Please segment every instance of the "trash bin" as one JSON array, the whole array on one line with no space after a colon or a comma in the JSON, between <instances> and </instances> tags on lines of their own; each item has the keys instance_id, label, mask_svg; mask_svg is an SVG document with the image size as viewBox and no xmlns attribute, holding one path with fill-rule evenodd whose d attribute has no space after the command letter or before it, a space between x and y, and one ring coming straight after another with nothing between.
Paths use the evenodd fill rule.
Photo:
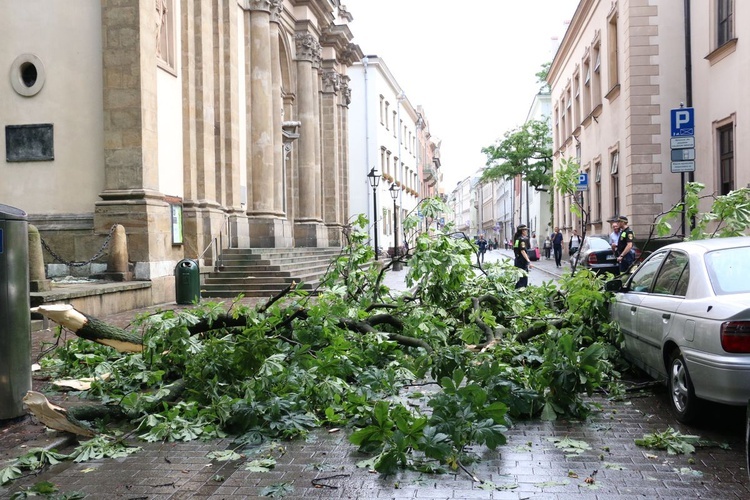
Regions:
<instances>
[{"instance_id":1,"label":"trash bin","mask_svg":"<svg viewBox=\"0 0 750 500\"><path fill-rule=\"evenodd\" d=\"M175 284L176 300L177 304L191 304L200 300L200 273L198 264L195 260L189 259L184 259L179 261L175 269Z\"/></svg>"},{"instance_id":2,"label":"trash bin","mask_svg":"<svg viewBox=\"0 0 750 500\"><path fill-rule=\"evenodd\" d=\"M30 324L29 279L28 235L27 213L20 209L0 204L0 420L14 418L24 415L22 399L31 388L31 347Z\"/></svg>"}]
</instances>

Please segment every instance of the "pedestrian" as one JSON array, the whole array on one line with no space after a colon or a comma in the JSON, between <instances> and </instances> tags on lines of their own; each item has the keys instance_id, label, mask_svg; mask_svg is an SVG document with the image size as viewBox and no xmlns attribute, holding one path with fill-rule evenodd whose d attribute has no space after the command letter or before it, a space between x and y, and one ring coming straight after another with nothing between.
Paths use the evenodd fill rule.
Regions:
<instances>
[{"instance_id":1,"label":"pedestrian","mask_svg":"<svg viewBox=\"0 0 750 500\"><path fill-rule=\"evenodd\" d=\"M619 239L620 232L620 228L618 222L618 217L616 216L611 219L607 221L611 223L612 231L609 235L609 242L614 253L616 251Z\"/></svg>"},{"instance_id":2,"label":"pedestrian","mask_svg":"<svg viewBox=\"0 0 750 500\"><path fill-rule=\"evenodd\" d=\"M538 260L539 257L538 240L535 232L532 232L532 235L529 241L529 249L528 253L531 260L534 261Z\"/></svg>"},{"instance_id":3,"label":"pedestrian","mask_svg":"<svg viewBox=\"0 0 750 500\"><path fill-rule=\"evenodd\" d=\"M479 235L477 242L478 247L478 251L477 258L478 265L484 262L484 256L486 252L487 248L487 241L484 237L484 235ZM479 261L481 257L481 262Z\"/></svg>"},{"instance_id":4,"label":"pedestrian","mask_svg":"<svg viewBox=\"0 0 750 500\"><path fill-rule=\"evenodd\" d=\"M571 238L569 242L569 255L573 255L577 253L581 243L581 239L576 230L574 228Z\"/></svg>"},{"instance_id":5,"label":"pedestrian","mask_svg":"<svg viewBox=\"0 0 750 500\"><path fill-rule=\"evenodd\" d=\"M518 226L513 242L514 260L514 266L525 271L524 275L518 280L515 286L516 289L522 288L528 286L528 272L531 268L531 261L528 255L527 250L529 246L528 233L528 229L524 224Z\"/></svg>"},{"instance_id":6,"label":"pedestrian","mask_svg":"<svg viewBox=\"0 0 750 500\"><path fill-rule=\"evenodd\" d=\"M554 232L552 236L552 242L555 261L558 268L562 266L562 251L563 237L560 231L559 227L555 227Z\"/></svg>"},{"instance_id":7,"label":"pedestrian","mask_svg":"<svg viewBox=\"0 0 750 500\"><path fill-rule=\"evenodd\" d=\"M622 274L626 273L630 268L634 261L634 254L636 253L630 250L634 250L634 233L628 226L628 218L621 215L618 219L618 224L620 231L617 247L616 254L620 272Z\"/></svg>"},{"instance_id":8,"label":"pedestrian","mask_svg":"<svg viewBox=\"0 0 750 500\"><path fill-rule=\"evenodd\" d=\"M494 249L497 250L499 249L499 242L497 237L495 237L494 240Z\"/></svg>"},{"instance_id":9,"label":"pedestrian","mask_svg":"<svg viewBox=\"0 0 750 500\"><path fill-rule=\"evenodd\" d=\"M543 244L544 255L546 260L550 259L551 248L552 244L549 236L547 236L544 241Z\"/></svg>"}]
</instances>

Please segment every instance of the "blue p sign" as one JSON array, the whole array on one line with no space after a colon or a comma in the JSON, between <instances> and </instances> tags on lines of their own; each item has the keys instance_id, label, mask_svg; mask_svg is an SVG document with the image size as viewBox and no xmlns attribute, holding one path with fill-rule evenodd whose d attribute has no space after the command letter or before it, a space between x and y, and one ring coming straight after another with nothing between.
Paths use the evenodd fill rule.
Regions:
<instances>
[{"instance_id":1,"label":"blue p sign","mask_svg":"<svg viewBox=\"0 0 750 500\"><path fill-rule=\"evenodd\" d=\"M671 136L694 136L694 108L678 108L671 110Z\"/></svg>"}]
</instances>

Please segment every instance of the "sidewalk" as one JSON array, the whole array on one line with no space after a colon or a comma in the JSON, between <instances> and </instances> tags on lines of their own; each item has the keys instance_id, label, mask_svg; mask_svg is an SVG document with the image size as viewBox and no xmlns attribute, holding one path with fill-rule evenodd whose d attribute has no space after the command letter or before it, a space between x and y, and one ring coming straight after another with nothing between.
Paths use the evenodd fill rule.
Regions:
<instances>
[{"instance_id":1,"label":"sidewalk","mask_svg":"<svg viewBox=\"0 0 750 500\"><path fill-rule=\"evenodd\" d=\"M88 499L168 499L203 498L220 499L261 498L265 488L287 488L285 499L333 498L366 500L399 499L561 499L710 498L715 499L750 498L744 452L744 412L722 407L715 410L712 428L695 428L678 425L669 412L666 392L658 389L652 393L636 394L624 401L612 401L597 395L591 400L602 407L585 423L564 421L548 422L537 420L517 422L507 433L508 443L494 451L482 448L472 449L480 461L465 466L480 482L460 470L441 475L406 472L385 478L359 463L370 457L361 454L347 441L347 431L316 430L305 440L277 443L245 452L246 458L230 462L211 461L206 454L234 447L230 440L181 443L135 443L144 450L128 457L80 463L63 462L36 476L20 479L0 489L0 499L41 481L51 481L63 494L84 493ZM670 428L730 445L726 448L700 448L693 456L669 455L664 451L636 447L634 440L648 433L662 432ZM579 454L559 450L553 441L566 438L583 441L591 447ZM267 472L246 471L246 463L260 457L273 457L277 464ZM406 269L386 273L385 284L395 289L405 289ZM570 270L566 263L561 270L543 258L533 268L555 277ZM58 433L42 434L43 445L62 447L70 437ZM100 319L125 327L136 313L132 311ZM486 253L485 262L513 256L512 251L498 250ZM28 442L14 457L24 453L37 443ZM176 306L167 303L162 309ZM594 478L591 485L584 480Z\"/></svg>"}]
</instances>

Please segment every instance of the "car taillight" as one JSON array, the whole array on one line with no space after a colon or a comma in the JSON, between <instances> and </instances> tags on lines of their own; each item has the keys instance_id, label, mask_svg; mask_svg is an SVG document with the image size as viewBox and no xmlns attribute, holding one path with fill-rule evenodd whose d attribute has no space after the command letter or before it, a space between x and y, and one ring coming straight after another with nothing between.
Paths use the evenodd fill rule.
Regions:
<instances>
[{"instance_id":1,"label":"car taillight","mask_svg":"<svg viewBox=\"0 0 750 500\"><path fill-rule=\"evenodd\" d=\"M750 353L750 322L746 321L731 321L722 323L721 330L721 344L723 349L729 353Z\"/></svg>"},{"instance_id":2,"label":"car taillight","mask_svg":"<svg viewBox=\"0 0 750 500\"><path fill-rule=\"evenodd\" d=\"M593 265L598 263L598 261L597 257L594 253L590 253L592 254L589 254L587 261L589 265Z\"/></svg>"}]
</instances>

